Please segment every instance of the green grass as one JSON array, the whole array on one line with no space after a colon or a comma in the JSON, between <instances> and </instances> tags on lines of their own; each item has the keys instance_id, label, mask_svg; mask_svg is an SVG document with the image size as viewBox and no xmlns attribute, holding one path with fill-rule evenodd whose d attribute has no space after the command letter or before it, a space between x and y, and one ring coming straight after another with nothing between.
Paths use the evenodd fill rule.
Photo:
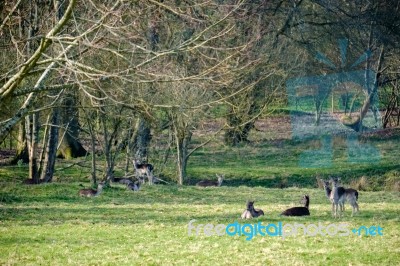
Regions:
<instances>
[{"instance_id":1,"label":"green grass","mask_svg":"<svg viewBox=\"0 0 400 266\"><path fill-rule=\"evenodd\" d=\"M96 198L78 198L79 183L59 183L31 186L3 182L0 192L0 264L5 265L184 265L192 264L201 265L341 265L395 265L400 263L400 242L399 193L390 192L360 192L360 213L351 218L348 204L344 217L336 220L331 217L330 206L322 190L293 188L283 189L273 189L261 187L225 187L204 189L191 186L144 186L141 191L134 193L126 190L122 186L107 188L102 195ZM299 236L286 238L257 236L250 241L246 241L244 236L188 236L188 222L196 218L195 224L227 224L237 221L248 199L256 199L255 207L264 209L266 215L250 222L276 223L280 221L293 223L298 222L307 224L320 222L324 224L346 222L352 227L379 225L384 228L384 236L353 236L343 237L335 236L323 237ZM300 196L307 193L311 197L311 217L283 218L278 215L285 208L299 204Z\"/></svg>"},{"instance_id":2,"label":"green grass","mask_svg":"<svg viewBox=\"0 0 400 266\"><path fill-rule=\"evenodd\" d=\"M215 178L215 173L225 173L226 179L222 187L205 189L189 186L162 185L154 186L145 186L137 193L128 191L122 186L107 187L98 198L79 198L78 189L90 186L90 167L70 166L74 163L84 160L83 165L90 166L90 157L66 161L57 160L54 183L29 186L20 184L27 176L27 165L0 168L0 265L244 265L400 265L400 192L391 192L400 182L398 152L400 148L400 130L393 130L393 134L365 136L361 141L377 147L382 159L373 163L355 164L347 161L346 138L335 136L333 146L333 164L326 168L300 168L299 157L303 151L320 148L318 140L296 141L276 138L272 141L263 139L263 135L253 131L248 144L235 147L224 146L220 140L211 143L195 152L189 160L187 184L193 184L203 178ZM255 207L263 209L266 215L251 222L276 223L280 221L287 223L324 224L344 222L351 228L362 226L381 226L385 236L299 236L286 238L257 236L248 242L245 236L188 236L188 222L196 218L195 224L228 224L237 221L248 199L256 200ZM325 177L331 175L340 175L347 185L365 175L368 182L367 191L360 191L360 213L350 218L350 206L346 205L345 217L333 219L330 210L330 205L321 188L317 189L316 176ZM293 218L280 217L279 213L289 207L297 205L303 194L309 194L311 199L311 217ZM156 172L171 182L175 177L173 161L160 171L159 157L152 156ZM123 175L123 163L116 166L116 175ZM194 146L205 139L194 138ZM97 165L101 169L101 158Z\"/></svg>"},{"instance_id":3,"label":"green grass","mask_svg":"<svg viewBox=\"0 0 400 266\"><path fill-rule=\"evenodd\" d=\"M246 186L289 187L295 186L304 187L316 187L316 176L327 177L332 175L341 176L345 184L364 176L370 180L370 190L381 190L385 188L386 174L400 170L400 164L398 158L398 152L400 148L400 130L394 130L392 135L384 136L375 135L360 137L360 143L370 145L378 149L380 154L380 159L364 163L353 163L348 161L348 149L345 136L338 136L333 138L333 158L331 166L318 168L314 167L305 168L299 167L299 158L302 153L311 150L316 150L321 147L319 140L298 141L294 140L268 141L259 139L238 147L230 147L219 145L202 148L191 156L188 167L189 184L193 184L200 179L213 177L217 173L225 173L229 186L248 185ZM317 162L320 159L316 157Z\"/></svg>"}]
</instances>

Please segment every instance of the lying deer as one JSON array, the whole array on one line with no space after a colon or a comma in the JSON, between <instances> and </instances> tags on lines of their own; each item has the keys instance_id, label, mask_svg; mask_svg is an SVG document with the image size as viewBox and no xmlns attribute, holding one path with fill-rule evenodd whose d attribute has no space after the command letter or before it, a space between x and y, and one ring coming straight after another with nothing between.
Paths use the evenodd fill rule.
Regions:
<instances>
[{"instance_id":1,"label":"lying deer","mask_svg":"<svg viewBox=\"0 0 400 266\"><path fill-rule=\"evenodd\" d=\"M113 178L112 181L114 183L118 183L122 184L127 185L132 182L134 182L129 178Z\"/></svg>"},{"instance_id":2,"label":"lying deer","mask_svg":"<svg viewBox=\"0 0 400 266\"><path fill-rule=\"evenodd\" d=\"M330 180L333 184L333 187L337 187L337 191L339 199L338 200L339 208L340 206L340 210L343 214L345 208L343 203L345 203L347 199L352 207L352 216L357 212L359 211L359 207L357 202L358 200L358 194L359 194L357 190L350 188L347 189L343 187L339 187L338 184L340 180L340 178L332 178L331 176ZM329 181L324 180L320 179L323 184L326 196L332 201L331 198L334 197L333 193L330 187ZM333 207L333 211L334 213L334 209Z\"/></svg>"},{"instance_id":3,"label":"lying deer","mask_svg":"<svg viewBox=\"0 0 400 266\"><path fill-rule=\"evenodd\" d=\"M141 163L137 160L135 159L133 162L134 167L138 180L139 180L143 183L145 182L144 179L145 176L147 176L150 185L154 184L153 183L153 170L154 168L152 164L145 163Z\"/></svg>"},{"instance_id":4,"label":"lying deer","mask_svg":"<svg viewBox=\"0 0 400 266\"><path fill-rule=\"evenodd\" d=\"M302 203L304 204L304 207L293 207L288 209L281 213L281 215L286 216L306 216L310 215L309 208L309 197L308 195L304 195L302 199Z\"/></svg>"},{"instance_id":5,"label":"lying deer","mask_svg":"<svg viewBox=\"0 0 400 266\"><path fill-rule=\"evenodd\" d=\"M139 191L140 187L140 182L138 181L134 181L136 182L131 181L131 182L127 184L127 189L129 189L135 191Z\"/></svg>"},{"instance_id":6,"label":"lying deer","mask_svg":"<svg viewBox=\"0 0 400 266\"><path fill-rule=\"evenodd\" d=\"M255 209L254 206L254 201L248 201L246 205L246 210L242 213L241 218L244 219L249 219L258 217L265 214L264 213L261 209Z\"/></svg>"},{"instance_id":7,"label":"lying deer","mask_svg":"<svg viewBox=\"0 0 400 266\"><path fill-rule=\"evenodd\" d=\"M98 190L90 189L83 189L79 190L79 194L80 196L89 197L94 197L98 196L102 192L104 184L103 183L99 183L97 189Z\"/></svg>"},{"instance_id":8,"label":"lying deer","mask_svg":"<svg viewBox=\"0 0 400 266\"><path fill-rule=\"evenodd\" d=\"M202 187L207 187L214 186L218 187L221 186L222 183L224 178L224 175L220 175L216 174L216 176L218 179L217 181L209 180L204 180L200 181L195 185Z\"/></svg>"}]
</instances>

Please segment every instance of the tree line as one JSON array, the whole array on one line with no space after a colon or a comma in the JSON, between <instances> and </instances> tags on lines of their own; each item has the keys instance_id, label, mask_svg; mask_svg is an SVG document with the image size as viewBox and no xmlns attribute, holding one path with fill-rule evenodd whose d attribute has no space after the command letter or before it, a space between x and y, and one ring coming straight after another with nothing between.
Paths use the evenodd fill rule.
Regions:
<instances>
[{"instance_id":1,"label":"tree line","mask_svg":"<svg viewBox=\"0 0 400 266\"><path fill-rule=\"evenodd\" d=\"M348 39L350 48L345 58L350 62L366 51L371 51L359 69L372 69L376 73L375 82L382 92L382 101L387 108L386 125L390 123L391 115L398 110L398 57L400 26L399 5L398 1L328 1L306 0L274 1L216 0L212 1L154 0L137 1L14 0L0 2L0 27L2 59L0 75L0 143L11 137L17 142L17 154L12 163L22 160L29 163L29 177L35 183L52 181L57 156L66 159L92 154L92 180L96 183L97 151L100 146L106 168L103 178L112 179L117 161L125 160L126 170L132 157L146 162L153 134L166 134L167 142L165 157L174 156L178 184L185 183L187 163L193 152L212 141L214 136L199 144L193 145L192 136L200 121L217 116L225 121L218 132L224 131L224 140L227 145L237 145L246 141L257 119L277 107L287 104L285 83L288 78L311 75L325 75L345 68L349 63L343 63L337 45L338 39ZM315 60L322 50L338 69L333 69ZM366 107L371 100L367 92L364 98ZM88 142L82 145L83 133ZM354 126L357 118L349 124Z\"/></svg>"}]
</instances>

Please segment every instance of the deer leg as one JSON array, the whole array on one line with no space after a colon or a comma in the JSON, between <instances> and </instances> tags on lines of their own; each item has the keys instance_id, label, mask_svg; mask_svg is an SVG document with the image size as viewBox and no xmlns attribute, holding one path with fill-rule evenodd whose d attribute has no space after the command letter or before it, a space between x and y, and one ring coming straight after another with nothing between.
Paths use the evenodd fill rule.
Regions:
<instances>
[{"instance_id":1,"label":"deer leg","mask_svg":"<svg viewBox=\"0 0 400 266\"><path fill-rule=\"evenodd\" d=\"M152 171L148 170L147 171L148 178L149 180L149 184L152 185L153 185L153 180L154 182L153 178L153 174Z\"/></svg>"},{"instance_id":2,"label":"deer leg","mask_svg":"<svg viewBox=\"0 0 400 266\"><path fill-rule=\"evenodd\" d=\"M336 208L335 213L335 218L338 218L336 217L340 218L341 214L340 207L340 203L338 202L339 203L335 203L335 210Z\"/></svg>"},{"instance_id":3,"label":"deer leg","mask_svg":"<svg viewBox=\"0 0 400 266\"><path fill-rule=\"evenodd\" d=\"M332 214L335 219L337 215L337 207L336 209L337 205L336 207L335 203L332 203Z\"/></svg>"},{"instance_id":4,"label":"deer leg","mask_svg":"<svg viewBox=\"0 0 400 266\"><path fill-rule=\"evenodd\" d=\"M342 218L344 216L345 206L345 202L343 201L341 202L342 210L341 208Z\"/></svg>"},{"instance_id":5,"label":"deer leg","mask_svg":"<svg viewBox=\"0 0 400 266\"><path fill-rule=\"evenodd\" d=\"M144 178L139 174L137 174L137 179L138 179L140 184L144 184L145 182Z\"/></svg>"}]
</instances>

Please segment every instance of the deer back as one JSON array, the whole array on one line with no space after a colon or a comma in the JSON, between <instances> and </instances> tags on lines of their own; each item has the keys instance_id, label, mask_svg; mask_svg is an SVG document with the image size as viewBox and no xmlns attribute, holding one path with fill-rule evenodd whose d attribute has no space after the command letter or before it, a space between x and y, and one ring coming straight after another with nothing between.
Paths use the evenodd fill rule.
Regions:
<instances>
[{"instance_id":1,"label":"deer back","mask_svg":"<svg viewBox=\"0 0 400 266\"><path fill-rule=\"evenodd\" d=\"M201 180L203 181L199 181L196 185L198 186L205 187L214 186L218 186L218 181L206 180Z\"/></svg>"},{"instance_id":2,"label":"deer back","mask_svg":"<svg viewBox=\"0 0 400 266\"><path fill-rule=\"evenodd\" d=\"M82 196L90 197L96 195L97 191L92 189L83 189L79 190L79 195Z\"/></svg>"}]
</instances>

